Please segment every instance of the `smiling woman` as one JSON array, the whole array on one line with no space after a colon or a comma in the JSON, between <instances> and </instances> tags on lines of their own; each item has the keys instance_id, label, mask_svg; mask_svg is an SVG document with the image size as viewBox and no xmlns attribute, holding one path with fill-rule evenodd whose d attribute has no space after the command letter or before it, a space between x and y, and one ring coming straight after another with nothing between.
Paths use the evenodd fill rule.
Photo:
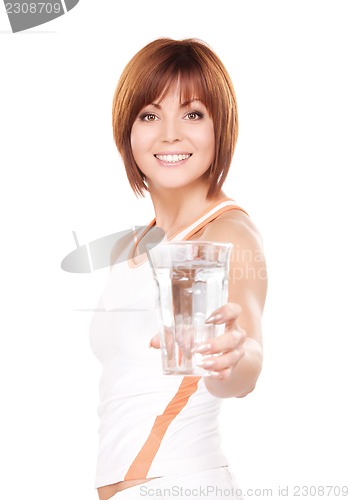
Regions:
<instances>
[{"instance_id":1,"label":"smiling woman","mask_svg":"<svg viewBox=\"0 0 350 500\"><path fill-rule=\"evenodd\" d=\"M215 149L215 142L213 121L208 111L203 103L196 98L185 104L180 101L180 89L178 85L171 88L158 104L154 103L143 108L132 126L131 135L131 146L136 163L147 180L148 189L154 193L165 188L177 188L199 182L206 182L202 177L208 171L213 161Z\"/></svg>"},{"instance_id":2,"label":"smiling woman","mask_svg":"<svg viewBox=\"0 0 350 500\"><path fill-rule=\"evenodd\" d=\"M179 487L186 488L186 499L198 498L198 487L208 499L218 499L217 492L223 489L234 490L235 498L241 498L227 459L221 450L218 417L222 398L246 396L254 389L262 367L262 345L261 320L266 294L266 274L260 235L245 211L223 192L222 187L229 169L237 139L238 125L236 99L231 81L220 59L204 42L191 39L182 40L158 39L141 49L127 65L116 88L113 101L113 131L116 144L123 159L131 187L136 195L143 196L148 192L154 205L155 217L142 234L135 234L129 261L111 267L110 279L102 297L99 311L108 306L113 313L95 313L90 330L92 348L103 365L103 373L100 385L101 403L98 411L101 421L96 483L100 500L129 498L134 500L149 489L165 493L156 498L169 498L168 490L172 490L177 499ZM155 300L156 291L150 263L136 251L153 226L163 229L167 241L197 240L234 243L234 252L229 274L228 303L212 312L207 322L224 325L224 333L195 348L202 356L201 365L206 371L206 376L170 376L162 374ZM258 254L262 257L258 260L251 258Z\"/></svg>"},{"instance_id":3,"label":"smiling woman","mask_svg":"<svg viewBox=\"0 0 350 500\"><path fill-rule=\"evenodd\" d=\"M209 116L212 121L215 144L214 155L208 174L211 181L207 197L215 196L220 189L228 173L238 135L238 118L235 92L229 76L221 61L207 45L197 40L177 41L165 39L159 39L145 46L129 63L120 78L113 100L113 129L115 142L123 158L130 183L135 192L142 195L148 188L145 182L145 176L134 158L130 138L130 132L139 114L147 122L158 120L159 105L168 93L178 94L179 98L176 103L186 119L191 122L201 118L202 113Z\"/></svg>"}]
</instances>

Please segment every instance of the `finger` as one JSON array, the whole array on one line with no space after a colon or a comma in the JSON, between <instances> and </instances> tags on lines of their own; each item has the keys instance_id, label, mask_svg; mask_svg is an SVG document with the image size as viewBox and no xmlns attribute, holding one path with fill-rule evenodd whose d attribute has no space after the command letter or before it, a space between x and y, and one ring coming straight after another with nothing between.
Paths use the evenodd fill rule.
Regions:
<instances>
[{"instance_id":1,"label":"finger","mask_svg":"<svg viewBox=\"0 0 350 500\"><path fill-rule=\"evenodd\" d=\"M226 370L232 371L236 366L240 360L244 357L245 351L243 347L239 347L233 351L223 354L219 356L205 356L201 362L196 364L200 367L211 372L223 372Z\"/></svg>"},{"instance_id":2,"label":"finger","mask_svg":"<svg viewBox=\"0 0 350 500\"><path fill-rule=\"evenodd\" d=\"M237 348L243 344L246 338L246 332L240 328L238 329L229 329L223 334L215 338L209 339L203 344L199 345L192 349L192 352L197 352L203 354L214 354L228 352L233 350Z\"/></svg>"},{"instance_id":3,"label":"finger","mask_svg":"<svg viewBox=\"0 0 350 500\"><path fill-rule=\"evenodd\" d=\"M230 329L223 334L211 340L211 346L210 353L222 353L231 351L240 347L244 342L246 338L246 333L241 329Z\"/></svg>"},{"instance_id":4,"label":"finger","mask_svg":"<svg viewBox=\"0 0 350 500\"><path fill-rule=\"evenodd\" d=\"M226 380L230 377L232 370L228 368L221 371L215 371L209 372L208 378L214 378L218 380Z\"/></svg>"},{"instance_id":5,"label":"finger","mask_svg":"<svg viewBox=\"0 0 350 500\"><path fill-rule=\"evenodd\" d=\"M206 323L211 323L220 324L230 322L237 320L242 310L239 304L233 303L228 303L213 312L206 321Z\"/></svg>"},{"instance_id":6,"label":"finger","mask_svg":"<svg viewBox=\"0 0 350 500\"><path fill-rule=\"evenodd\" d=\"M149 347L154 347L152 348L159 349L160 347L160 341L159 334L158 334L153 337L152 338L149 344Z\"/></svg>"}]
</instances>

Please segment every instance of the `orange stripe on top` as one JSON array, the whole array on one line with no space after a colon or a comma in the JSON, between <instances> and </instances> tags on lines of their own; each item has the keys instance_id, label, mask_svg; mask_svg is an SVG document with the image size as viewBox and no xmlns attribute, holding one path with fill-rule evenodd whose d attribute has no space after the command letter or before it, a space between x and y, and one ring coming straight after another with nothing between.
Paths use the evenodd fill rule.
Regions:
<instances>
[{"instance_id":1,"label":"orange stripe on top","mask_svg":"<svg viewBox=\"0 0 350 500\"><path fill-rule=\"evenodd\" d=\"M242 208L237 205L238 206L231 205L227 205L209 216L204 220L202 221L185 236L184 239L186 240L196 233L206 225L215 219L223 213L230 210L240 210L246 214L248 215L248 213Z\"/></svg>"},{"instance_id":2,"label":"orange stripe on top","mask_svg":"<svg viewBox=\"0 0 350 500\"><path fill-rule=\"evenodd\" d=\"M143 231L141 235L139 237L135 229L134 236L134 245L132 245L132 247L129 252L127 263L128 263L129 268L135 268L139 267L140 264L136 264L133 259L134 259L135 253L137 248L139 244L143 238L151 228L155 226L155 218L154 218Z\"/></svg>"},{"instance_id":3,"label":"orange stripe on top","mask_svg":"<svg viewBox=\"0 0 350 500\"><path fill-rule=\"evenodd\" d=\"M227 202L231 202L235 201L230 198L226 197L226 198L214 202L202 212L190 223L186 226L177 231L172 237L171 239L175 238L176 237L185 230L192 225L196 223L200 223L201 218L223 203ZM156 222L156 219L153 220Z\"/></svg>"},{"instance_id":4,"label":"orange stripe on top","mask_svg":"<svg viewBox=\"0 0 350 500\"><path fill-rule=\"evenodd\" d=\"M142 479L146 479L150 468L164 436L168 428L171 423L186 405L191 395L195 393L197 389L198 383L201 377L184 377L176 394L165 409L162 415L157 416L149 436L128 470L125 476L124 480Z\"/></svg>"}]
</instances>

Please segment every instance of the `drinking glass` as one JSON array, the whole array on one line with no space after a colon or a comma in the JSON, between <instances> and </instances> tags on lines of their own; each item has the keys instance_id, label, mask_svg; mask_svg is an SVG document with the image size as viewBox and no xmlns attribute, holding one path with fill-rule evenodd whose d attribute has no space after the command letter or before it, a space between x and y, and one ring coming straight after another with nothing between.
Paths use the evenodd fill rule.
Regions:
<instances>
[{"instance_id":1,"label":"drinking glass","mask_svg":"<svg viewBox=\"0 0 350 500\"><path fill-rule=\"evenodd\" d=\"M233 247L232 243L193 241L180 242L164 242L147 249L148 256L157 286L157 306L159 321L163 374L203 376L209 372L196 365L203 359L203 354L191 352L193 349L210 339L224 333L225 325L218 325L205 323L209 316L218 308L227 302L228 294L228 280L230 257Z\"/></svg>"}]
</instances>

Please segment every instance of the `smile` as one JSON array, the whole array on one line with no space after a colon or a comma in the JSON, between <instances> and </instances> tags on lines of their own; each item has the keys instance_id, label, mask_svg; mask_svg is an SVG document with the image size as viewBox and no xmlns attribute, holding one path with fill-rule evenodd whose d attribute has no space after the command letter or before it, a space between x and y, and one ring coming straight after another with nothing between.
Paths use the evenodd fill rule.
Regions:
<instances>
[{"instance_id":1,"label":"smile","mask_svg":"<svg viewBox=\"0 0 350 500\"><path fill-rule=\"evenodd\" d=\"M181 161L185 160L191 157L193 155L189 154L178 154L172 155L166 154L168 155L154 155L156 158L163 162L170 163L170 164L177 163Z\"/></svg>"}]
</instances>

